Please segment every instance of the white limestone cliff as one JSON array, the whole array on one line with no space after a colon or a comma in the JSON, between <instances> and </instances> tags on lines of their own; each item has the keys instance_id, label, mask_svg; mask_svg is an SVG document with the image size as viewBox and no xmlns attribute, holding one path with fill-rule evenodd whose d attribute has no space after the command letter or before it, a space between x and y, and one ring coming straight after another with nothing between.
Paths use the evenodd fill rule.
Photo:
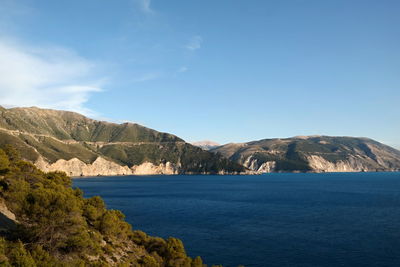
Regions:
<instances>
[{"instance_id":1,"label":"white limestone cliff","mask_svg":"<svg viewBox=\"0 0 400 267\"><path fill-rule=\"evenodd\" d=\"M99 156L92 164L87 164L76 158L68 160L61 159L52 164L40 157L35 163L36 166L43 171L47 172L52 171L64 171L67 175L76 177L81 176L103 176L126 175L150 175L165 174L170 175L179 173L179 167L169 162L158 165L149 162L145 162L139 165L133 166L130 168L127 166L122 166L114 162L105 159Z\"/></svg>"},{"instance_id":2,"label":"white limestone cliff","mask_svg":"<svg viewBox=\"0 0 400 267\"><path fill-rule=\"evenodd\" d=\"M369 171L367 167L363 164L362 160L355 157L350 157L350 158L346 160L342 160L335 162L328 161L323 158L320 156L315 155L311 155L307 157L309 164L313 171L320 172L352 172Z\"/></svg>"},{"instance_id":3,"label":"white limestone cliff","mask_svg":"<svg viewBox=\"0 0 400 267\"><path fill-rule=\"evenodd\" d=\"M255 159L252 155L248 157L243 164L246 168L257 173L269 173L274 171L276 166L276 162L274 161L268 161L261 164L260 165L257 159Z\"/></svg>"},{"instance_id":4,"label":"white limestone cliff","mask_svg":"<svg viewBox=\"0 0 400 267\"><path fill-rule=\"evenodd\" d=\"M134 166L131 168L132 172L132 174L139 175L151 175L162 174L169 175L178 174L180 169L173 164L169 162L165 163L166 164L161 163L160 165L155 165L149 162L145 162L140 165Z\"/></svg>"}]
</instances>

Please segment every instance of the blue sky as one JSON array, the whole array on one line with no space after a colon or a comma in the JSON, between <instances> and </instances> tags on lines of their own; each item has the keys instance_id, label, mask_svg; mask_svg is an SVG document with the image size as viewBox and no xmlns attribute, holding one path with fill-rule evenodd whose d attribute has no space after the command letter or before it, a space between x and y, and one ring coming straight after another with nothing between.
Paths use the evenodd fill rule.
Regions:
<instances>
[{"instance_id":1,"label":"blue sky","mask_svg":"<svg viewBox=\"0 0 400 267\"><path fill-rule=\"evenodd\" d=\"M33 0L0 0L0 104L7 106L37 106L77 111L93 117L118 122L133 121L158 130L174 133L188 141L213 140L221 143L249 141L266 138L321 134L329 135L366 136L400 148L400 0L334 0L330 1L310 0L241 1L237 0L167 0L71 0L67 1Z\"/></svg>"}]
</instances>

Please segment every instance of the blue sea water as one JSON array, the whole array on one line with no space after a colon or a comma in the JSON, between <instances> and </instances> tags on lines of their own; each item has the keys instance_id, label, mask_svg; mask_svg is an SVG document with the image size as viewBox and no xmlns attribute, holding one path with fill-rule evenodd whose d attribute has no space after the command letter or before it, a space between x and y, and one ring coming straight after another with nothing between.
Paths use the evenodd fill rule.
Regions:
<instances>
[{"instance_id":1,"label":"blue sea water","mask_svg":"<svg viewBox=\"0 0 400 267\"><path fill-rule=\"evenodd\" d=\"M136 229L140 229L151 235L165 237L174 236L182 240L190 257L200 255L207 264L222 264L229 267L242 264L248 267L291 266L400 266L400 173L340 173L318 174L281 174L250 176L140 176L85 178L74 179L74 185L84 190L86 197L101 195L109 208L122 210L126 215L126 219Z\"/></svg>"}]
</instances>

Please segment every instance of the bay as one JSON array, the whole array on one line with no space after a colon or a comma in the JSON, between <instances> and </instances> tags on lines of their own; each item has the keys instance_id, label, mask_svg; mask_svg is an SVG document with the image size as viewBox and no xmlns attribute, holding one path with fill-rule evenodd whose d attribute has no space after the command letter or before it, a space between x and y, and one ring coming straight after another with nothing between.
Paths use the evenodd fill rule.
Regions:
<instances>
[{"instance_id":1,"label":"bay","mask_svg":"<svg viewBox=\"0 0 400 267\"><path fill-rule=\"evenodd\" d=\"M121 210L133 227L154 236L166 237L173 236L182 240L189 255L194 256L200 255L207 264L222 264L228 267L242 264L248 267L287 266L400 266L400 173L283 173L247 176L190 175L168 176L130 176L78 178L73 180L74 186L82 189L87 197L98 195L104 199L108 208Z\"/></svg>"}]
</instances>

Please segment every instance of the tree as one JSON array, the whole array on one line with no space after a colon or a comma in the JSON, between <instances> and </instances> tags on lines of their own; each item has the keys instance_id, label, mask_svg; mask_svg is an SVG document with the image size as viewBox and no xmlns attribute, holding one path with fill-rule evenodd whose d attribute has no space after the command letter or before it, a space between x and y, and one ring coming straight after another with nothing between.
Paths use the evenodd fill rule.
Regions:
<instances>
[{"instance_id":1,"label":"tree","mask_svg":"<svg viewBox=\"0 0 400 267\"><path fill-rule=\"evenodd\" d=\"M19 266L23 267L24 266L31 267L35 267L37 266L29 251L27 251L21 241L19 241L15 243L11 243L8 249L8 257L12 266Z\"/></svg>"},{"instance_id":2,"label":"tree","mask_svg":"<svg viewBox=\"0 0 400 267\"><path fill-rule=\"evenodd\" d=\"M201 257L198 256L194 259L193 260L191 266L192 267L203 267L204 265L203 266L203 262L201 258Z\"/></svg>"}]
</instances>

